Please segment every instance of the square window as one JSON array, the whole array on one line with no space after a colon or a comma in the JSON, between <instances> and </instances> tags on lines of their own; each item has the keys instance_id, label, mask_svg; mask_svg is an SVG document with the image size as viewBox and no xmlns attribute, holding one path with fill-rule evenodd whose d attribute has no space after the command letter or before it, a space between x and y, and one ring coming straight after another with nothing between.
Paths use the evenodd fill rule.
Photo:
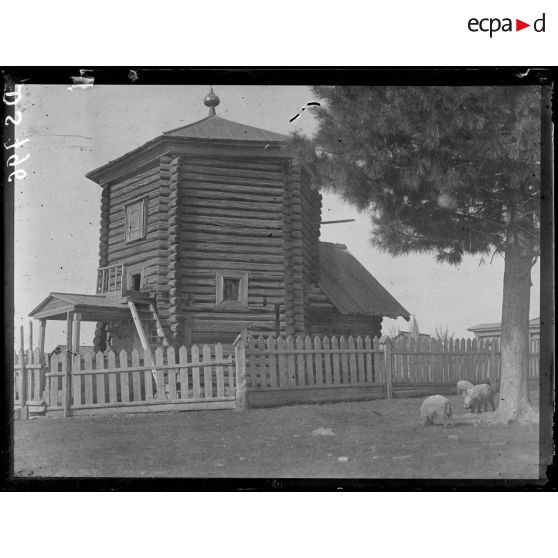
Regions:
<instances>
[{"instance_id":1,"label":"square window","mask_svg":"<svg viewBox=\"0 0 558 558\"><path fill-rule=\"evenodd\" d=\"M228 305L237 305L248 306L248 273L235 271L225 272L218 271L216 274L216 304L219 305L223 304Z\"/></svg>"},{"instance_id":2,"label":"square window","mask_svg":"<svg viewBox=\"0 0 558 558\"><path fill-rule=\"evenodd\" d=\"M146 235L146 206L147 208L146 198L130 203L125 206L125 241L128 242L144 238Z\"/></svg>"}]
</instances>

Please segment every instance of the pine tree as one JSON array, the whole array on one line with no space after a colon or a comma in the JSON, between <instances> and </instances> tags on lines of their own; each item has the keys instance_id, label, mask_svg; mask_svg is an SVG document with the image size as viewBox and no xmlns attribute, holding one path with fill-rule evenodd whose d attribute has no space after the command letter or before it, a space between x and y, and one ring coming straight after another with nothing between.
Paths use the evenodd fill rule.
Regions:
<instances>
[{"instance_id":1,"label":"pine tree","mask_svg":"<svg viewBox=\"0 0 558 558\"><path fill-rule=\"evenodd\" d=\"M478 254L482 260L500 256L505 258L504 286L502 306L501 369L501 400L494 419L508 422L523 416L533 418L527 387L530 272L539 255L540 201L540 89L530 86L458 87L387 87L323 86L313 88L322 105L315 110L319 128L311 141L298 135L292 138L293 147L299 149L315 180L323 187L337 192L360 209L369 209L372 228L371 243L395 256L413 253L433 253L438 261L457 265L466 254Z\"/></svg>"}]
</instances>

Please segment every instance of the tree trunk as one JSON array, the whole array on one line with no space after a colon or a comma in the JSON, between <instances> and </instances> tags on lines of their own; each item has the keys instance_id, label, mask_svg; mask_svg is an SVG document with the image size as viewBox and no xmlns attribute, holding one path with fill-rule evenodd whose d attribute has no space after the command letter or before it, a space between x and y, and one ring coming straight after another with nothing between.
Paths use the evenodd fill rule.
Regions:
<instances>
[{"instance_id":1,"label":"tree trunk","mask_svg":"<svg viewBox=\"0 0 558 558\"><path fill-rule=\"evenodd\" d=\"M536 414L529 402L528 391L529 313L531 278L531 257L522 255L516 243L511 241L506 249L503 291L501 341L501 376L499 405L493 419L499 422L512 422L522 418L529 420L536 420Z\"/></svg>"}]
</instances>

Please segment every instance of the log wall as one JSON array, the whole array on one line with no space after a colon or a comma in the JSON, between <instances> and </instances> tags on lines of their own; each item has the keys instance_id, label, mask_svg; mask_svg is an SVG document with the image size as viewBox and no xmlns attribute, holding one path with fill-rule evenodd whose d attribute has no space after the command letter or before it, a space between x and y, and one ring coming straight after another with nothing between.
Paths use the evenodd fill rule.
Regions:
<instances>
[{"instance_id":1,"label":"log wall","mask_svg":"<svg viewBox=\"0 0 558 558\"><path fill-rule=\"evenodd\" d=\"M121 263L144 266L144 282L142 290L155 293L158 314L169 340L175 345L211 342L222 332L223 343L246 328L256 335L276 334L276 307L279 307L279 333L288 335L323 333L379 335L381 319L341 316L319 290L319 241L321 214L321 195L310 187L310 182L297 161L276 157L252 159L166 154L154 165L103 189L100 250L100 262L103 266ZM248 305L216 303L216 271L248 272ZM131 243L125 243L125 204L144 196L148 198L147 234L145 238ZM96 343L99 348L105 325L99 324Z\"/></svg>"},{"instance_id":2,"label":"log wall","mask_svg":"<svg viewBox=\"0 0 558 558\"><path fill-rule=\"evenodd\" d=\"M175 237L171 235L171 253L173 241L178 248L176 259L176 296L171 296L177 324L184 324L185 341L193 333L197 342L202 342L204 330L210 337L217 331L237 333L245 327L258 334L274 333L275 327L275 304L280 304L280 328L285 331L285 238L284 209L285 200L283 163L279 159L247 160L191 158L185 156L178 171L178 189ZM248 272L248 304L216 304L216 271L231 271Z\"/></svg>"},{"instance_id":3,"label":"log wall","mask_svg":"<svg viewBox=\"0 0 558 558\"><path fill-rule=\"evenodd\" d=\"M168 332L168 323L171 312L170 291L168 273L172 257L170 251L170 230L171 226L170 213L170 197L172 186L173 156L164 154L159 161L159 176L158 189L152 193L156 198L156 219L154 224L157 228L159 241L158 245L157 262L154 268L154 277L152 281L152 288L156 294L156 306L157 312L167 334Z\"/></svg>"},{"instance_id":4,"label":"log wall","mask_svg":"<svg viewBox=\"0 0 558 558\"><path fill-rule=\"evenodd\" d=\"M180 159L176 158L169 162L167 215L168 223L168 265L166 281L168 288L168 314L160 316L162 324L167 324L170 331L170 336L172 344L177 344L184 341L184 333L183 324L179 319L179 287L178 283L180 254L179 247L179 220L178 213L179 209L180 163Z\"/></svg>"},{"instance_id":5,"label":"log wall","mask_svg":"<svg viewBox=\"0 0 558 558\"><path fill-rule=\"evenodd\" d=\"M128 270L133 266L143 267L143 282L141 290L155 294L155 304L162 323L168 328L170 305L170 295L167 276L169 265L169 199L171 186L172 156L166 155L147 168L141 169L134 175L103 187L101 230L100 263L103 267L124 262ZM126 243L125 238L125 204L143 197L147 198L146 236L142 239ZM128 323L116 323L112 324L98 324L94 343L96 348L101 349L107 328L119 334L113 339L118 339L118 347L134 347L137 343L135 328Z\"/></svg>"},{"instance_id":6,"label":"log wall","mask_svg":"<svg viewBox=\"0 0 558 558\"><path fill-rule=\"evenodd\" d=\"M165 249L167 241L160 228L161 209L160 192L160 185L161 167L157 165L124 180L110 185L109 218L109 235L106 266L118 263L126 263L127 267L139 264L144 266L144 285L142 290L155 291L160 280L159 271L159 266L166 266ZM148 208L146 237L129 243L125 242L125 204L146 195L148 199Z\"/></svg>"},{"instance_id":7,"label":"log wall","mask_svg":"<svg viewBox=\"0 0 558 558\"><path fill-rule=\"evenodd\" d=\"M301 167L296 161L291 161L287 169L284 183L285 193L285 201L283 209L283 216L285 233L284 238L284 250L285 284L285 303L286 335L304 334L304 256L302 202L303 192L301 181Z\"/></svg>"},{"instance_id":8,"label":"log wall","mask_svg":"<svg viewBox=\"0 0 558 558\"><path fill-rule=\"evenodd\" d=\"M100 235L99 248L99 267L103 267L107 266L109 245L109 230L110 208L110 188L107 184L102 187L101 200ZM93 344L96 351L102 351L106 349L105 338L105 332L106 324L103 322L97 322L94 337Z\"/></svg>"}]
</instances>

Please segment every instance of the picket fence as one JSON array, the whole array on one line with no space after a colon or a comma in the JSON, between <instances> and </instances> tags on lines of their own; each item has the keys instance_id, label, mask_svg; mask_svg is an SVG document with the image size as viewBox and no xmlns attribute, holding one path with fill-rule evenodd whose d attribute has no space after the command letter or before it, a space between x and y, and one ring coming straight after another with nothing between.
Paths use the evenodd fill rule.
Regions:
<instances>
[{"instance_id":1,"label":"picket fence","mask_svg":"<svg viewBox=\"0 0 558 558\"><path fill-rule=\"evenodd\" d=\"M83 356L54 354L47 361L38 348L23 350L23 342L19 352L14 355L14 402L25 419L28 412L39 412L48 416L177 410L220 409L259 407L296 403L424 396L435 393L454 394L457 380L467 380L474 384L489 383L498 390L500 375L500 353L498 343L460 339L422 343L400 338L392 342L389 338L351 337L256 337L240 335L235 345L235 356L224 357L222 344L193 346L189 349L158 348L153 355L142 351L100 352ZM539 340L531 340L528 375L530 387L537 387L539 379Z\"/></svg>"},{"instance_id":2,"label":"picket fence","mask_svg":"<svg viewBox=\"0 0 558 558\"><path fill-rule=\"evenodd\" d=\"M498 342L457 339L441 341L417 342L412 339L400 338L392 342L389 338L333 337L308 337L248 338L246 344L246 381L250 406L265 406L296 402L313 402L343 400L422 396L434 393L454 394L457 380L467 380L474 384L489 383L498 390L500 377L500 355ZM531 340L529 356L529 382L531 387L538 385L540 348L538 340Z\"/></svg>"},{"instance_id":3,"label":"picket fence","mask_svg":"<svg viewBox=\"0 0 558 558\"><path fill-rule=\"evenodd\" d=\"M89 354L84 356L74 355L69 360L65 354L51 355L48 367L35 364L24 363L24 374L27 378L27 406L31 408L39 403L43 405L48 416L63 415L99 414L121 412L149 412L175 410L230 409L235 407L235 373L232 356L224 357L221 344L193 346L188 350L183 346L177 351L173 348L157 348L152 362L150 352L134 350L129 355L126 351ZM15 386L21 385L21 370L20 357L15 357ZM21 407L21 387L15 387L15 403ZM38 359L40 353L37 348L32 355ZM71 361L71 371L67 366Z\"/></svg>"},{"instance_id":4,"label":"picket fence","mask_svg":"<svg viewBox=\"0 0 558 558\"><path fill-rule=\"evenodd\" d=\"M43 393L45 381L45 367L42 360L39 348L33 350L27 349L14 354L14 377L13 388L14 406L22 408L28 405L43 405ZM22 395L27 405L22 406ZM24 365L22 373L22 361Z\"/></svg>"}]
</instances>

